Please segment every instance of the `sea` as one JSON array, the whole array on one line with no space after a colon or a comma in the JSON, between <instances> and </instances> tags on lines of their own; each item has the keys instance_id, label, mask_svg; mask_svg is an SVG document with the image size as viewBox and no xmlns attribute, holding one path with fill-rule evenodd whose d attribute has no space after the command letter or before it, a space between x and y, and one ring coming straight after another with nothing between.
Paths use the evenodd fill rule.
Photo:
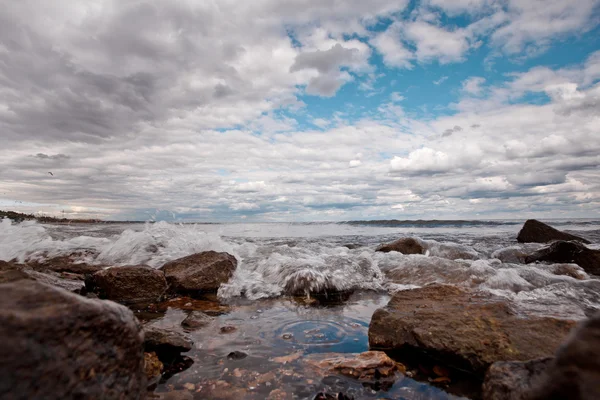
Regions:
<instances>
[{"instance_id":1,"label":"sea","mask_svg":"<svg viewBox=\"0 0 600 400\"><path fill-rule=\"evenodd\" d=\"M227 311L216 313L212 325L199 330L185 331L180 322L190 313L190 307L167 307L154 315L139 315L144 321L185 333L195 341L194 349L187 355L189 364L178 373L161 379L155 389L157 394L181 390L190 392L197 398L220 398L226 391L236 398L261 399L272 397L311 399L320 391L335 393L343 392L358 398L392 398L415 399L478 398L475 394L406 377L386 386L369 386L343 377L319 375L302 361L313 353L356 353L368 350L368 325L373 312L384 305L395 292L435 283L443 283L491 293L509 300L516 313L580 320L600 309L600 277L591 276L575 264L523 264L523 257L545 245L517 243L516 237L525 220L362 221L299 223L176 223L167 222L74 224L40 224L34 221L16 222L5 219L0 222L0 260L32 261L80 252L82 262L115 266L144 264L158 268L166 262L195 253L210 250L229 252L238 259L238 267L229 282L221 286L213 302L226 307ZM556 228L590 239L592 248L600 249L600 219L556 219L542 221ZM425 254L410 255L376 252L377 246L405 237L415 237L425 249ZM317 306L310 301L313 293L348 292L343 301ZM248 356L241 360L231 360L226 357L233 351L241 351ZM220 329L227 324L236 328L232 334L221 334Z\"/></svg>"}]
</instances>

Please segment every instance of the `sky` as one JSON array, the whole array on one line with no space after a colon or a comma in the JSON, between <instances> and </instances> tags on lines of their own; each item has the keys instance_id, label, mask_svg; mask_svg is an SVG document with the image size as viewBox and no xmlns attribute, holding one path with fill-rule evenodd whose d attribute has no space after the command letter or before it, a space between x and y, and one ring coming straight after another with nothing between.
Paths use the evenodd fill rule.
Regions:
<instances>
[{"instance_id":1,"label":"sky","mask_svg":"<svg viewBox=\"0 0 600 400\"><path fill-rule=\"evenodd\" d=\"M59 216L127 220L226 221L329 221L378 219L600 218L600 0L252 0L60 0L0 0L0 209Z\"/></svg>"}]
</instances>

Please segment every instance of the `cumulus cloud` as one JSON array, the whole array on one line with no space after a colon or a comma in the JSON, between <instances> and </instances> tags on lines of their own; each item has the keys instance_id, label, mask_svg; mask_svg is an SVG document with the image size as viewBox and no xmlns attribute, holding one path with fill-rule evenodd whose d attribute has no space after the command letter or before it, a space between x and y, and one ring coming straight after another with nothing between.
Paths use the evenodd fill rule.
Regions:
<instances>
[{"instance_id":1,"label":"cumulus cloud","mask_svg":"<svg viewBox=\"0 0 600 400\"><path fill-rule=\"evenodd\" d=\"M478 45L518 56L546 47L551 40L589 29L592 0L568 9L566 1L552 0L536 14L533 2L427 0L405 17L406 1L377 0L369 2L353 0L342 5L309 0L245 2L201 2L139 1L57 2L21 0L0 11L0 133L4 152L0 160L0 208L55 212L115 218L178 218L200 220L226 220L242 216L262 220L300 220L411 217L427 218L501 214L551 213L558 208L580 215L592 215L600 206L598 107L600 103L600 52L592 53L583 63L559 68L542 66L526 69L520 65L502 81L472 81L454 93L463 97L439 114L422 115L410 108L412 80L400 80L372 98L373 108L352 113L364 105L339 95L340 88L368 81L374 90L375 80L390 72L375 64L374 50L388 67L416 70L431 63L447 64L464 61ZM336 108L308 107L304 95L337 96L334 100L309 98ZM466 26L449 25L443 15L469 14ZM424 80L439 85L454 74L436 71ZM529 93L545 94L547 102L529 105L522 101Z\"/></svg>"}]
</instances>

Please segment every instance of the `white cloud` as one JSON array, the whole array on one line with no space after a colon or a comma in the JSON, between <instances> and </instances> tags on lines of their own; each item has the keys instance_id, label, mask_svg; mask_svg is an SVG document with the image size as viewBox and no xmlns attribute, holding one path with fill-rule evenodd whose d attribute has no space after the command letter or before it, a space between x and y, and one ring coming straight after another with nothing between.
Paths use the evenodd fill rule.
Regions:
<instances>
[{"instance_id":1,"label":"white cloud","mask_svg":"<svg viewBox=\"0 0 600 400\"><path fill-rule=\"evenodd\" d=\"M371 43L383 57L383 61L387 66L392 67L411 69L413 64L411 62L414 57L413 53L401 42L401 27L399 23L394 23L388 27L386 31L380 33L370 40Z\"/></svg>"},{"instance_id":2,"label":"white cloud","mask_svg":"<svg viewBox=\"0 0 600 400\"><path fill-rule=\"evenodd\" d=\"M481 77L471 77L464 81L462 85L462 90L467 93L476 96L481 95L484 89L482 86L485 82L485 78Z\"/></svg>"}]
</instances>

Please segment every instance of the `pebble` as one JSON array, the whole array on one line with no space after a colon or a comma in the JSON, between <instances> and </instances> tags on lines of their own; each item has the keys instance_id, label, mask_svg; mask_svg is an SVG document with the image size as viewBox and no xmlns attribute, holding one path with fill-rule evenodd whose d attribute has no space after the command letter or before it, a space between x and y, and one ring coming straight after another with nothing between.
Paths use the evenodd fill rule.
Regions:
<instances>
[{"instance_id":1,"label":"pebble","mask_svg":"<svg viewBox=\"0 0 600 400\"><path fill-rule=\"evenodd\" d=\"M289 340L293 338L294 337L293 334L289 333L284 333L282 336L283 339L285 340Z\"/></svg>"}]
</instances>

